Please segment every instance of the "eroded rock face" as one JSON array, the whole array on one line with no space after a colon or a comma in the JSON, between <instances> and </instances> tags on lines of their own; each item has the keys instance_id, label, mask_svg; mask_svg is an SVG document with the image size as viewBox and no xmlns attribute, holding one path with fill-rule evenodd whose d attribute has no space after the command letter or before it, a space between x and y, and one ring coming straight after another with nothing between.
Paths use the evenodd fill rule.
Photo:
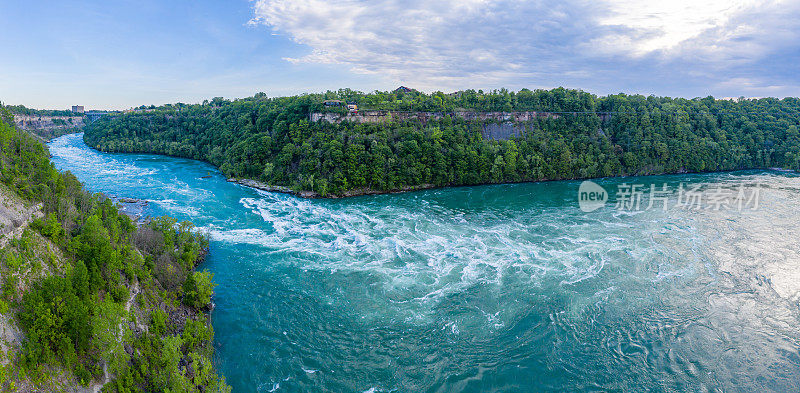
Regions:
<instances>
[{"instance_id":1,"label":"eroded rock face","mask_svg":"<svg viewBox=\"0 0 800 393\"><path fill-rule=\"evenodd\" d=\"M19 328L14 321L13 317L9 314L5 315L0 314L0 348L4 353L8 352L10 348L20 348L24 336ZM0 364L7 364L10 360L9 358L0 359Z\"/></svg>"},{"instance_id":2,"label":"eroded rock face","mask_svg":"<svg viewBox=\"0 0 800 393\"><path fill-rule=\"evenodd\" d=\"M47 130L66 129L79 128L84 126L84 118L81 116L42 116L20 115L14 115L14 121L19 128L27 130Z\"/></svg>"},{"instance_id":3,"label":"eroded rock face","mask_svg":"<svg viewBox=\"0 0 800 393\"><path fill-rule=\"evenodd\" d=\"M344 114L329 112L315 112L310 114L311 122L324 121L337 124L345 121L357 123L380 123L392 121L417 121L423 123L433 120L441 120L448 116L452 118L461 118L468 121L475 121L484 122L482 133L484 138L494 140L504 140L524 134L525 126L521 122L533 121L539 118L558 118L559 114L555 113L528 111L506 112L473 112L469 111L449 112L417 112L395 111L361 111Z\"/></svg>"},{"instance_id":4,"label":"eroded rock face","mask_svg":"<svg viewBox=\"0 0 800 393\"><path fill-rule=\"evenodd\" d=\"M525 131L525 127L523 124L511 122L506 122L502 123L491 123L484 125L482 132L483 138L491 140L507 140L514 137L518 137L523 135Z\"/></svg>"},{"instance_id":5,"label":"eroded rock face","mask_svg":"<svg viewBox=\"0 0 800 393\"><path fill-rule=\"evenodd\" d=\"M43 217L42 208L42 204L38 204L33 206L27 206L18 198L9 191L5 189L0 189L0 247L5 246L11 238L18 237L33 219Z\"/></svg>"}]
</instances>

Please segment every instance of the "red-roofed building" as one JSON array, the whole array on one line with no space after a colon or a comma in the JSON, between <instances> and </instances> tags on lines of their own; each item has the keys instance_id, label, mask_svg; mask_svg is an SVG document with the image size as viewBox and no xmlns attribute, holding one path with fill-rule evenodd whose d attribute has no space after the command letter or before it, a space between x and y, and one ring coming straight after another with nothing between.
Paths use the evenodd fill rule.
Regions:
<instances>
[{"instance_id":1,"label":"red-roofed building","mask_svg":"<svg viewBox=\"0 0 800 393\"><path fill-rule=\"evenodd\" d=\"M400 87L394 90L393 92L396 93L409 93L416 92L416 90L404 86L400 86Z\"/></svg>"}]
</instances>

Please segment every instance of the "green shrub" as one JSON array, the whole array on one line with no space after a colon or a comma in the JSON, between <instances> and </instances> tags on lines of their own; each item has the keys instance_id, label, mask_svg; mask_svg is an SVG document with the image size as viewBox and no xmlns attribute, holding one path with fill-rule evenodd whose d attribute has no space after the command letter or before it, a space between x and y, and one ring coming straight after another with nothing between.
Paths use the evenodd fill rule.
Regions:
<instances>
[{"instance_id":1,"label":"green shrub","mask_svg":"<svg viewBox=\"0 0 800 393\"><path fill-rule=\"evenodd\" d=\"M151 323L150 325L153 333L159 336L166 334L167 319L167 315L164 311L159 308L154 308L151 313Z\"/></svg>"},{"instance_id":2,"label":"green shrub","mask_svg":"<svg viewBox=\"0 0 800 393\"><path fill-rule=\"evenodd\" d=\"M202 309L208 307L211 302L211 298L215 285L212 280L214 275L206 270L200 272L195 272L189 275L183 285L184 297L183 299L185 304L196 309Z\"/></svg>"}]
</instances>

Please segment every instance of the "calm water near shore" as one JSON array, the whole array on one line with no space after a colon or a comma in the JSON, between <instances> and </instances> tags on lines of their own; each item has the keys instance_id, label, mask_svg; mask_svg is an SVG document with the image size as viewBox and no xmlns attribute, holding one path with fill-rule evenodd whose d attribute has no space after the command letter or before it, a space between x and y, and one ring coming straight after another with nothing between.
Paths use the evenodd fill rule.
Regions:
<instances>
[{"instance_id":1,"label":"calm water near shore","mask_svg":"<svg viewBox=\"0 0 800 393\"><path fill-rule=\"evenodd\" d=\"M800 177L792 173L762 171L597 180L612 196L622 184L703 184L703 189L736 189L741 185L761 184L758 209L687 210L679 208L620 211L612 203L587 214L578 208L578 181L466 187L332 200L310 199L259 191L228 182L210 164L164 156L102 153L86 147L80 133L56 138L49 145L56 167L73 172L92 191L147 200L143 213L189 219L212 236L211 251L203 267L213 272L217 283L213 320L217 365L236 392L290 392L313 391L353 392L614 391L799 391L800 382Z\"/></svg>"}]
</instances>

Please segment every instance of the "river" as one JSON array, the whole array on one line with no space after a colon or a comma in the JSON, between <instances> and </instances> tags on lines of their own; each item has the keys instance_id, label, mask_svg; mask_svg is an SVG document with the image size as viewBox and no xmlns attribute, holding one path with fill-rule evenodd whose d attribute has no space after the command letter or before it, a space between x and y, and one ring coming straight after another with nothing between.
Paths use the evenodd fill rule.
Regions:
<instances>
[{"instance_id":1,"label":"river","mask_svg":"<svg viewBox=\"0 0 800 393\"><path fill-rule=\"evenodd\" d=\"M313 391L354 392L685 391L797 391L800 387L800 177L792 173L761 171L596 180L613 198L601 208L585 214L578 206L578 181L463 187L341 199L302 199L289 195L263 192L227 182L211 165L191 160L151 155L102 153L86 147L80 133L58 138L48 144L56 167L73 172L90 191L148 200L144 213L190 220L211 235L210 253L201 267L212 271L217 284L213 317L217 366L236 392L290 392ZM702 186L702 191L747 189L758 198L744 209L686 208L616 209L613 197L625 184ZM680 194L667 194L667 205L678 202Z\"/></svg>"}]
</instances>

